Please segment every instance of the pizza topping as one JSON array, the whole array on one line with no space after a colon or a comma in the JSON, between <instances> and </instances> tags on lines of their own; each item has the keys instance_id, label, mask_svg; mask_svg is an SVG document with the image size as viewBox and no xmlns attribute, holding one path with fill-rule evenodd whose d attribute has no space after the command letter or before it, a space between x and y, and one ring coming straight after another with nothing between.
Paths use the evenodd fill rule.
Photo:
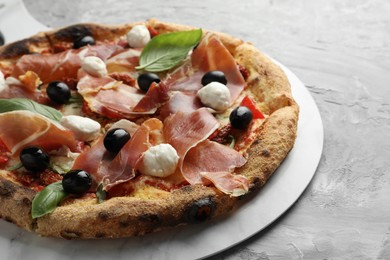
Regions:
<instances>
[{"instance_id":1,"label":"pizza topping","mask_svg":"<svg viewBox=\"0 0 390 260\"><path fill-rule=\"evenodd\" d=\"M29 148L24 148L20 153L19 157L21 162L23 165L23 167L29 171L35 172L39 172L44 170L49 166L50 160L49 156L46 152L41 149L37 147L27 147Z\"/></svg>"},{"instance_id":2,"label":"pizza topping","mask_svg":"<svg viewBox=\"0 0 390 260\"><path fill-rule=\"evenodd\" d=\"M87 35L79 38L73 43L73 49L78 49L85 46L90 45L94 45L96 44L95 39L91 36Z\"/></svg>"},{"instance_id":3,"label":"pizza topping","mask_svg":"<svg viewBox=\"0 0 390 260\"><path fill-rule=\"evenodd\" d=\"M69 100L71 96L71 92L69 86L65 83L61 81L53 81L48 84L48 85L46 89L47 94L50 99L54 102L58 104L66 104Z\"/></svg>"},{"instance_id":4,"label":"pizza topping","mask_svg":"<svg viewBox=\"0 0 390 260\"><path fill-rule=\"evenodd\" d=\"M227 84L227 80L224 73L222 71L214 70L215 71L210 71L208 72L202 77L201 82L203 86L205 86L210 83L213 82L218 82L225 85Z\"/></svg>"},{"instance_id":5,"label":"pizza topping","mask_svg":"<svg viewBox=\"0 0 390 260\"><path fill-rule=\"evenodd\" d=\"M90 141L95 140L98 136L100 132L101 127L99 123L92 119L75 115L70 115L66 116L62 116L60 123L65 127L73 132L77 140L84 141Z\"/></svg>"},{"instance_id":6,"label":"pizza topping","mask_svg":"<svg viewBox=\"0 0 390 260\"><path fill-rule=\"evenodd\" d=\"M219 124L217 120L210 114L206 108L201 108L191 113L185 113L179 112L168 117L165 121L165 125L163 131L166 142L172 145L176 150L180 158L180 166L182 163L183 159L189 150L194 147L199 143L206 139L218 128Z\"/></svg>"},{"instance_id":7,"label":"pizza topping","mask_svg":"<svg viewBox=\"0 0 390 260\"><path fill-rule=\"evenodd\" d=\"M81 195L87 192L91 187L92 183L92 179L90 175L85 171L81 170L72 170L65 174L62 180L62 185L65 192L70 194Z\"/></svg>"},{"instance_id":8,"label":"pizza topping","mask_svg":"<svg viewBox=\"0 0 390 260\"><path fill-rule=\"evenodd\" d=\"M257 109L257 108L254 102L249 96L245 96L243 100L241 101L240 105L243 106L244 106L250 109L253 115L253 119L263 119L265 118L261 111Z\"/></svg>"},{"instance_id":9,"label":"pizza topping","mask_svg":"<svg viewBox=\"0 0 390 260\"><path fill-rule=\"evenodd\" d=\"M6 82L5 84L5 79L4 75L0 69L0 93L6 89L7 87Z\"/></svg>"},{"instance_id":10,"label":"pizza topping","mask_svg":"<svg viewBox=\"0 0 390 260\"><path fill-rule=\"evenodd\" d=\"M131 137L129 133L124 129L120 128L115 128L110 130L106 133L106 134L104 138L104 146L107 150L108 151L115 154L119 152L125 144L129 141Z\"/></svg>"},{"instance_id":11,"label":"pizza topping","mask_svg":"<svg viewBox=\"0 0 390 260\"><path fill-rule=\"evenodd\" d=\"M243 130L247 128L250 124L253 118L253 115L250 109L245 106L238 106L238 107L234 109L231 113L229 117L232 127L238 129Z\"/></svg>"},{"instance_id":12,"label":"pizza topping","mask_svg":"<svg viewBox=\"0 0 390 260\"><path fill-rule=\"evenodd\" d=\"M130 47L137 48L142 48L150 41L151 37L149 31L146 26L142 25L135 25L127 34L127 40Z\"/></svg>"},{"instance_id":13,"label":"pizza topping","mask_svg":"<svg viewBox=\"0 0 390 260\"><path fill-rule=\"evenodd\" d=\"M219 190L234 197L242 196L242 195L246 194L249 190L249 180L245 177L241 175L236 175L229 172L202 172L200 173L202 177L207 179L213 183Z\"/></svg>"},{"instance_id":14,"label":"pizza topping","mask_svg":"<svg viewBox=\"0 0 390 260\"><path fill-rule=\"evenodd\" d=\"M202 105L197 95L190 93L181 92L177 92L173 94L173 95L160 109L160 117L164 119L170 115L179 112L179 111L183 113L190 113L202 107Z\"/></svg>"},{"instance_id":15,"label":"pizza topping","mask_svg":"<svg viewBox=\"0 0 390 260\"><path fill-rule=\"evenodd\" d=\"M139 87L142 91L147 92L153 82L158 83L160 82L160 78L157 74L153 73L144 73L138 76L137 81Z\"/></svg>"},{"instance_id":16,"label":"pizza topping","mask_svg":"<svg viewBox=\"0 0 390 260\"><path fill-rule=\"evenodd\" d=\"M15 111L21 110L25 110L40 114L50 119L55 121L59 121L61 119L62 115L59 111L51 107L37 103L31 100L22 98L13 98L11 99L0 99L0 113Z\"/></svg>"},{"instance_id":17,"label":"pizza topping","mask_svg":"<svg viewBox=\"0 0 390 260\"><path fill-rule=\"evenodd\" d=\"M38 86L43 83L40 80L38 75L32 71L27 71L24 75L20 75L19 78L20 81L23 85L26 90L32 92L32 93L36 91Z\"/></svg>"},{"instance_id":18,"label":"pizza topping","mask_svg":"<svg viewBox=\"0 0 390 260\"><path fill-rule=\"evenodd\" d=\"M139 70L141 69L152 72L158 72L165 71L174 67L187 58L188 54L200 41L202 34L202 29L197 30L176 32L161 34L153 37L143 49L140 57L139 64L140 65L135 68Z\"/></svg>"},{"instance_id":19,"label":"pizza topping","mask_svg":"<svg viewBox=\"0 0 390 260\"><path fill-rule=\"evenodd\" d=\"M217 82L212 82L201 88L197 93L197 95L205 106L209 107L219 112L222 112L226 110L230 105L230 100L231 98L229 89L224 84Z\"/></svg>"},{"instance_id":20,"label":"pizza topping","mask_svg":"<svg viewBox=\"0 0 390 260\"><path fill-rule=\"evenodd\" d=\"M103 60L102 60L98 57L92 56L88 56L83 59L81 66L84 70L93 76L98 77L103 77L107 75L107 70L106 65Z\"/></svg>"},{"instance_id":21,"label":"pizza topping","mask_svg":"<svg viewBox=\"0 0 390 260\"><path fill-rule=\"evenodd\" d=\"M170 144L163 143L158 145L151 147L144 153L142 159L142 163L140 164L139 171L145 175L149 175L157 177L166 177L174 173L177 167L178 161L179 161L179 157L176 151Z\"/></svg>"},{"instance_id":22,"label":"pizza topping","mask_svg":"<svg viewBox=\"0 0 390 260\"><path fill-rule=\"evenodd\" d=\"M240 153L233 149L229 147L209 140L205 140L193 148L189 150L184 159L182 166L182 173L186 179L190 184L207 184L208 182L202 179L202 174L213 174L218 172L222 172L231 173L234 169L234 168L243 166L246 162L246 160Z\"/></svg>"},{"instance_id":23,"label":"pizza topping","mask_svg":"<svg viewBox=\"0 0 390 260\"><path fill-rule=\"evenodd\" d=\"M109 73L120 72L130 74L135 72L135 67L138 65L139 61L139 57L141 53L142 52L138 49L134 49L130 48L122 51L109 58L106 62L106 66Z\"/></svg>"},{"instance_id":24,"label":"pizza topping","mask_svg":"<svg viewBox=\"0 0 390 260\"><path fill-rule=\"evenodd\" d=\"M76 151L76 141L73 133L54 121L51 120L39 114L28 111L13 111L0 114L0 138L12 154L18 154L25 146L36 146L47 151L60 148L60 147L65 146L69 147L72 151Z\"/></svg>"},{"instance_id":25,"label":"pizza topping","mask_svg":"<svg viewBox=\"0 0 390 260\"><path fill-rule=\"evenodd\" d=\"M35 196L32 202L32 208L31 210L32 218L36 218L41 217L45 215L54 211L59 203L66 198L68 194L63 190L62 182L58 181L49 185Z\"/></svg>"},{"instance_id":26,"label":"pizza topping","mask_svg":"<svg viewBox=\"0 0 390 260\"><path fill-rule=\"evenodd\" d=\"M23 75L28 71L32 71L35 72L43 83L48 83L57 80L63 80L67 78L77 78L77 74L83 59L88 56L96 56L105 61L115 53L124 49L118 45L100 44L102 45L87 46L76 50L72 49L59 53L48 55L24 55L16 63L11 76L16 77Z\"/></svg>"},{"instance_id":27,"label":"pizza topping","mask_svg":"<svg viewBox=\"0 0 390 260\"><path fill-rule=\"evenodd\" d=\"M227 82L226 86L228 87L231 97L231 101L236 100L244 88L245 84L245 80L241 74L233 56L216 35L211 34L207 34L202 40L193 52L191 56L191 62L182 66L168 75L168 77L163 81L170 86L170 90L176 90L186 92L191 92L195 93L202 87L201 80L207 72L218 70L223 72L226 78Z\"/></svg>"}]
</instances>

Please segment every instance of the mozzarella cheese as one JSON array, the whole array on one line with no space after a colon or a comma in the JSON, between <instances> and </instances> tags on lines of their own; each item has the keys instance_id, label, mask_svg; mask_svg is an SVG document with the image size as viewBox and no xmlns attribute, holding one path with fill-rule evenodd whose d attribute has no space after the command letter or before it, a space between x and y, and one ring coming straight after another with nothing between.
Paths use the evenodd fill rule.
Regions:
<instances>
[{"instance_id":1,"label":"mozzarella cheese","mask_svg":"<svg viewBox=\"0 0 390 260\"><path fill-rule=\"evenodd\" d=\"M139 169L142 174L158 177L166 177L174 173L176 169L179 159L179 157L175 149L169 144L160 144L149 148L143 155L142 161Z\"/></svg>"},{"instance_id":2,"label":"mozzarella cheese","mask_svg":"<svg viewBox=\"0 0 390 260\"><path fill-rule=\"evenodd\" d=\"M142 25L135 25L127 34L127 39L129 46L133 47L134 48L141 48L143 47L150 41L151 37L149 31L146 26Z\"/></svg>"},{"instance_id":3,"label":"mozzarella cheese","mask_svg":"<svg viewBox=\"0 0 390 260\"><path fill-rule=\"evenodd\" d=\"M97 57L93 56L87 56L89 57L85 57L82 62L82 68L87 72L92 75L96 77L103 77L107 75L107 70L106 65L104 62L104 61Z\"/></svg>"},{"instance_id":4,"label":"mozzarella cheese","mask_svg":"<svg viewBox=\"0 0 390 260\"><path fill-rule=\"evenodd\" d=\"M6 82L5 84L5 79L3 74L0 69L0 92L4 91L7 87Z\"/></svg>"},{"instance_id":5,"label":"mozzarella cheese","mask_svg":"<svg viewBox=\"0 0 390 260\"><path fill-rule=\"evenodd\" d=\"M230 105L230 98L231 100L230 92L227 86L221 83L217 82L211 82L205 86L200 89L197 93L197 95L200 99L201 103L219 112L222 112L226 110Z\"/></svg>"},{"instance_id":6,"label":"mozzarella cheese","mask_svg":"<svg viewBox=\"0 0 390 260\"><path fill-rule=\"evenodd\" d=\"M96 139L100 132L101 127L99 123L89 118L79 116L75 115L69 115L67 116L63 116L60 121L61 125L72 131L75 135L76 139L83 141L91 141L95 139Z\"/></svg>"}]
</instances>

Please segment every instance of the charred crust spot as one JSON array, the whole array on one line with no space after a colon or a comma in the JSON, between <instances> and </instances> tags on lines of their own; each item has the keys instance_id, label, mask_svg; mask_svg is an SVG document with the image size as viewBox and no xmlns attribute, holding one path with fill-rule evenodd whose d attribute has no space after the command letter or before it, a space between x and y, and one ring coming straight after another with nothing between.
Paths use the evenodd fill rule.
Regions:
<instances>
[{"instance_id":1,"label":"charred crust spot","mask_svg":"<svg viewBox=\"0 0 390 260\"><path fill-rule=\"evenodd\" d=\"M262 183L259 177L253 177L251 181L251 186L250 184L249 192L252 192L261 188L262 184Z\"/></svg>"},{"instance_id":2,"label":"charred crust spot","mask_svg":"<svg viewBox=\"0 0 390 260\"><path fill-rule=\"evenodd\" d=\"M121 219L119 222L119 226L122 228L126 228L130 226L131 225L131 221L128 219Z\"/></svg>"},{"instance_id":3,"label":"charred crust spot","mask_svg":"<svg viewBox=\"0 0 390 260\"><path fill-rule=\"evenodd\" d=\"M196 201L191 205L187 208L187 213L186 215L189 222L197 223L206 221L212 217L215 211L216 207L216 203L209 197L205 198L203 198Z\"/></svg>"},{"instance_id":4,"label":"charred crust spot","mask_svg":"<svg viewBox=\"0 0 390 260\"><path fill-rule=\"evenodd\" d=\"M261 156L266 157L270 157L270 151L265 149L261 151Z\"/></svg>"},{"instance_id":5,"label":"charred crust spot","mask_svg":"<svg viewBox=\"0 0 390 260\"><path fill-rule=\"evenodd\" d=\"M7 197L12 197L13 195L16 191L15 187L11 182L7 181L0 181L0 196Z\"/></svg>"},{"instance_id":6,"label":"charred crust spot","mask_svg":"<svg viewBox=\"0 0 390 260\"><path fill-rule=\"evenodd\" d=\"M32 203L32 202L29 198L25 197L21 200L21 203L26 206L29 206L30 207Z\"/></svg>"},{"instance_id":7,"label":"charred crust spot","mask_svg":"<svg viewBox=\"0 0 390 260\"><path fill-rule=\"evenodd\" d=\"M160 217L158 215L154 214L143 214L139 216L139 220L143 222L158 223L162 222L161 221Z\"/></svg>"},{"instance_id":8,"label":"charred crust spot","mask_svg":"<svg viewBox=\"0 0 390 260\"><path fill-rule=\"evenodd\" d=\"M106 234L102 232L98 232L95 234L95 238L102 238L106 237Z\"/></svg>"},{"instance_id":9,"label":"charred crust spot","mask_svg":"<svg viewBox=\"0 0 390 260\"><path fill-rule=\"evenodd\" d=\"M78 232L70 230L63 230L62 232L61 230L60 236L66 239L71 239L80 238L81 236L82 235Z\"/></svg>"},{"instance_id":10,"label":"charred crust spot","mask_svg":"<svg viewBox=\"0 0 390 260\"><path fill-rule=\"evenodd\" d=\"M5 59L23 55L31 53L30 52L28 45L32 40L25 39L27 40L23 40L15 42L4 47L5 48L1 50L0 54L0 58L5 58Z\"/></svg>"},{"instance_id":11,"label":"charred crust spot","mask_svg":"<svg viewBox=\"0 0 390 260\"><path fill-rule=\"evenodd\" d=\"M98 213L97 217L99 220L106 221L109 219L110 215L109 213L105 211L102 211Z\"/></svg>"},{"instance_id":12,"label":"charred crust spot","mask_svg":"<svg viewBox=\"0 0 390 260\"><path fill-rule=\"evenodd\" d=\"M75 41L80 38L86 36L93 36L93 35L90 29L87 25L78 24L61 29L55 33L55 37L59 40L62 41Z\"/></svg>"}]
</instances>

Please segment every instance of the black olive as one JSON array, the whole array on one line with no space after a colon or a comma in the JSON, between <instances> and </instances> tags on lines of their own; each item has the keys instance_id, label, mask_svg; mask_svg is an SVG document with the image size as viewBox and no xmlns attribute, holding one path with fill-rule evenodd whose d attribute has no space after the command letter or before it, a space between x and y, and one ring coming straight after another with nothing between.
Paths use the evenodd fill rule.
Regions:
<instances>
[{"instance_id":1,"label":"black olive","mask_svg":"<svg viewBox=\"0 0 390 260\"><path fill-rule=\"evenodd\" d=\"M54 81L49 83L47 88L46 90L47 94L52 101L59 104L64 104L68 102L71 96L71 92L69 87L66 83L59 81Z\"/></svg>"},{"instance_id":2,"label":"black olive","mask_svg":"<svg viewBox=\"0 0 390 260\"><path fill-rule=\"evenodd\" d=\"M72 194L79 195L86 193L90 188L92 184L92 179L90 175L86 171L82 170L72 170L67 173L64 176L62 181L62 185L65 192Z\"/></svg>"},{"instance_id":3,"label":"black olive","mask_svg":"<svg viewBox=\"0 0 390 260\"><path fill-rule=\"evenodd\" d=\"M250 109L244 106L239 106L232 111L229 118L232 126L234 128L243 130L247 128L251 122L253 117L253 115Z\"/></svg>"},{"instance_id":4,"label":"black olive","mask_svg":"<svg viewBox=\"0 0 390 260\"><path fill-rule=\"evenodd\" d=\"M50 161L49 155L41 149L37 147L29 147L23 149L20 154L19 157L25 169L29 170L27 171L37 172L45 170L49 165Z\"/></svg>"},{"instance_id":5,"label":"black olive","mask_svg":"<svg viewBox=\"0 0 390 260\"><path fill-rule=\"evenodd\" d=\"M149 89L150 85L154 82L159 83L160 81L160 79L158 75L153 73L144 73L138 76L137 82L139 87L142 91L147 92Z\"/></svg>"},{"instance_id":6,"label":"black olive","mask_svg":"<svg viewBox=\"0 0 390 260\"><path fill-rule=\"evenodd\" d=\"M4 45L5 41L4 36L0 30L0 46Z\"/></svg>"},{"instance_id":7,"label":"black olive","mask_svg":"<svg viewBox=\"0 0 390 260\"><path fill-rule=\"evenodd\" d=\"M73 43L73 49L78 49L84 46L89 45L94 45L96 44L95 39L91 36L87 35L79 38Z\"/></svg>"},{"instance_id":8,"label":"black olive","mask_svg":"<svg viewBox=\"0 0 390 260\"><path fill-rule=\"evenodd\" d=\"M214 71L210 71L208 72L202 77L201 82L203 86L205 86L210 83L213 82L217 82L221 83L225 85L227 84L227 80L224 73L221 71L216 70Z\"/></svg>"},{"instance_id":9,"label":"black olive","mask_svg":"<svg viewBox=\"0 0 390 260\"><path fill-rule=\"evenodd\" d=\"M130 138L130 134L125 130L121 128L116 128L109 130L106 134L104 140L104 145L106 149L110 152L114 153L118 153L121 149L128 141Z\"/></svg>"}]
</instances>

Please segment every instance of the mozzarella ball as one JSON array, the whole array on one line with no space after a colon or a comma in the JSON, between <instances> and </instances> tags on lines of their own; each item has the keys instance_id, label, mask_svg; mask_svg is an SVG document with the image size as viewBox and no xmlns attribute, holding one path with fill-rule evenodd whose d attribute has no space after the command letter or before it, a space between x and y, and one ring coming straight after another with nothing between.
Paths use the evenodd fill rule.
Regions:
<instances>
[{"instance_id":1,"label":"mozzarella ball","mask_svg":"<svg viewBox=\"0 0 390 260\"><path fill-rule=\"evenodd\" d=\"M103 77L107 75L107 70L106 65L104 62L104 61L97 57L93 56L88 56L90 57L85 57L82 62L82 68L87 72L93 76L98 77Z\"/></svg>"},{"instance_id":2,"label":"mozzarella ball","mask_svg":"<svg viewBox=\"0 0 390 260\"><path fill-rule=\"evenodd\" d=\"M63 116L60 121L61 125L68 129L72 131L77 139L81 141L91 141L95 139L96 139L100 132L101 127L99 123L89 118L75 115L70 115L66 116Z\"/></svg>"},{"instance_id":3,"label":"mozzarella ball","mask_svg":"<svg viewBox=\"0 0 390 260\"><path fill-rule=\"evenodd\" d=\"M7 86L6 85L4 76L1 70L0 71L0 92L4 91L5 90Z\"/></svg>"},{"instance_id":4,"label":"mozzarella ball","mask_svg":"<svg viewBox=\"0 0 390 260\"><path fill-rule=\"evenodd\" d=\"M222 112L227 109L230 105L230 98L231 100L230 92L227 86L221 83L217 82L212 82L203 87L197 92L197 96L199 97L202 104L215 110L219 112Z\"/></svg>"},{"instance_id":5,"label":"mozzarella ball","mask_svg":"<svg viewBox=\"0 0 390 260\"><path fill-rule=\"evenodd\" d=\"M137 48L142 48L150 41L151 37L149 31L146 26L142 25L135 25L127 34L127 40L130 47Z\"/></svg>"},{"instance_id":6,"label":"mozzarella ball","mask_svg":"<svg viewBox=\"0 0 390 260\"><path fill-rule=\"evenodd\" d=\"M139 169L141 173L152 176L157 177L166 177L174 173L177 167L178 161L179 161L179 157L175 149L169 144L164 143L149 148L143 155L142 162Z\"/></svg>"}]
</instances>

